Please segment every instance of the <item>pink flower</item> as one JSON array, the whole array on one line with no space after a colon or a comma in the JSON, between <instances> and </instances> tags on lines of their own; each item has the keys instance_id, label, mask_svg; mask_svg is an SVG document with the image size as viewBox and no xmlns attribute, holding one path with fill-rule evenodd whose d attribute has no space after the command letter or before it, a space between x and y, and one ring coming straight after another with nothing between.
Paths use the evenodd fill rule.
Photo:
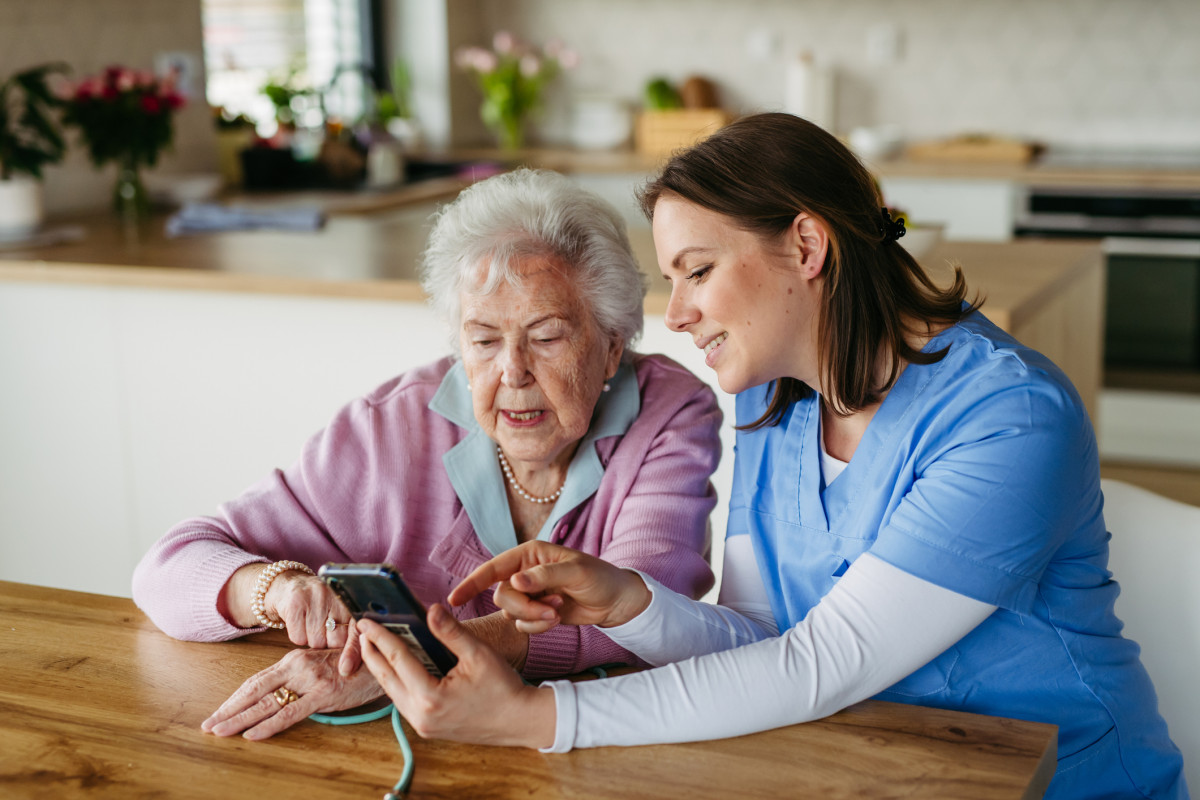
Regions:
<instances>
[{"instance_id":1,"label":"pink flower","mask_svg":"<svg viewBox=\"0 0 1200 800\"><path fill-rule=\"evenodd\" d=\"M473 68L479 72L484 73L489 73L493 71L497 68L499 62L497 57L494 53L481 49L476 52L474 60Z\"/></svg>"},{"instance_id":2,"label":"pink flower","mask_svg":"<svg viewBox=\"0 0 1200 800\"><path fill-rule=\"evenodd\" d=\"M522 75L528 78L536 77L542 69L542 62L536 55L530 54L523 55L519 62L519 68Z\"/></svg>"},{"instance_id":3,"label":"pink flower","mask_svg":"<svg viewBox=\"0 0 1200 800\"><path fill-rule=\"evenodd\" d=\"M146 70L141 70L136 73L136 81L138 86L145 88L152 88L156 86L157 80L153 72Z\"/></svg>"},{"instance_id":4,"label":"pink flower","mask_svg":"<svg viewBox=\"0 0 1200 800\"><path fill-rule=\"evenodd\" d=\"M162 104L157 96L150 94L142 96L140 101L142 109L149 114L158 114L162 109Z\"/></svg>"},{"instance_id":5,"label":"pink flower","mask_svg":"<svg viewBox=\"0 0 1200 800\"><path fill-rule=\"evenodd\" d=\"M117 73L113 84L118 92L125 92L130 91L138 85L138 76L133 70L122 70Z\"/></svg>"},{"instance_id":6,"label":"pink flower","mask_svg":"<svg viewBox=\"0 0 1200 800\"><path fill-rule=\"evenodd\" d=\"M456 50L454 59L457 66L461 69L467 70L473 68L475 56L474 51L480 49L472 47L464 47Z\"/></svg>"},{"instance_id":7,"label":"pink flower","mask_svg":"<svg viewBox=\"0 0 1200 800\"><path fill-rule=\"evenodd\" d=\"M517 40L510 32L504 31L498 31L493 38L493 47L496 53L504 55L513 52L517 45Z\"/></svg>"}]
</instances>

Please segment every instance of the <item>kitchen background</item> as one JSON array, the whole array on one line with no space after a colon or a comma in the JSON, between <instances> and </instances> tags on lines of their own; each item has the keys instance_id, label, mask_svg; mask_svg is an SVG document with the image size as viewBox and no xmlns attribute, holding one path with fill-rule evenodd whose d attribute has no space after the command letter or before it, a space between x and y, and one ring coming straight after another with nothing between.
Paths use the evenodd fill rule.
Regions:
<instances>
[{"instance_id":1,"label":"kitchen background","mask_svg":"<svg viewBox=\"0 0 1200 800\"><path fill-rule=\"evenodd\" d=\"M506 29L536 43L559 37L580 54L580 63L553 87L536 138L551 144L570 141L573 98L600 93L638 104L647 78L660 74L676 81L696 72L716 82L722 106L732 111L779 109L785 105L788 63L807 50L817 65L835 73L834 129L843 134L856 127L892 125L905 140L974 132L1036 140L1067 149L1115 149L1139 158L1187 157L1200 149L1200 3L1185 0L741 0L394 0L382 4L390 11L392 51L413 59L415 101L430 143L460 145L487 141L476 114L477 96L467 78L449 65L453 48L466 44L488 45L494 31ZM214 169L216 140L201 99L203 38L201 0L0 0L0 75L55 57L68 61L78 77L114 63L149 66L162 54L185 54L195 59L194 96L177 120L175 145L160 169L168 173ZM63 165L50 168L45 188L50 213L107 203L112 177L97 173L77 148Z\"/></svg>"},{"instance_id":2,"label":"kitchen background","mask_svg":"<svg viewBox=\"0 0 1200 800\"><path fill-rule=\"evenodd\" d=\"M664 74L677 80L696 72L718 81L723 105L734 110L780 109L786 93L786 61L804 51L836 71L837 98L834 129L840 133L858 127L895 123L906 138L930 138L965 132L983 132L1085 147L1200 148L1200 4L1190 0L974 0L745 0L735 3L718 0L608 0L506 0L482 5L488 27L514 29L536 41L562 35L581 53L580 66L563 80L564 93L590 89L636 99L648 74Z\"/></svg>"}]
</instances>

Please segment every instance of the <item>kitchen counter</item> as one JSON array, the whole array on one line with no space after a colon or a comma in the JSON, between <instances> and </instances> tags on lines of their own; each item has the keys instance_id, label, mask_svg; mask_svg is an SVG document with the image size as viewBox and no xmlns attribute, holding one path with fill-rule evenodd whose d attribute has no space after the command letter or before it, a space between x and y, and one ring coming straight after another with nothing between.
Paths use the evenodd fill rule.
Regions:
<instances>
[{"instance_id":1,"label":"kitchen counter","mask_svg":"<svg viewBox=\"0 0 1200 800\"><path fill-rule=\"evenodd\" d=\"M1101 186L1110 188L1200 190L1200 167L1189 165L1178 168L1169 167L1073 164L1057 163L1051 159L1036 159L1024 164L999 162L914 160L902 157L865 162L879 177L981 180L1002 180L1032 186ZM552 169L568 173L651 173L663 162L664 158L641 155L631 150L605 151L585 151L557 148L529 148L511 154L487 149L460 149L445 155L454 159L480 159Z\"/></svg>"}]
</instances>

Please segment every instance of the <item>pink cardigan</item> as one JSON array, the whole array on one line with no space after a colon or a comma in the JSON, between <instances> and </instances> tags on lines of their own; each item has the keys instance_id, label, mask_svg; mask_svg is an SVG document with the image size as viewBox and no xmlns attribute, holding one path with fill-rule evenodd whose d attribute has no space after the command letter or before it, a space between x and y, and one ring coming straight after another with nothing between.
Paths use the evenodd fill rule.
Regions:
<instances>
[{"instance_id":1,"label":"pink cardigan","mask_svg":"<svg viewBox=\"0 0 1200 800\"><path fill-rule=\"evenodd\" d=\"M259 630L234 627L217 611L217 595L234 571L249 563L292 558L315 568L325 562L383 562L395 565L424 604L443 602L451 588L491 555L478 536L446 473L441 457L473 432L427 408L454 363L445 359L401 375L343 408L327 428L309 440L298 462L286 470L277 470L220 509L218 516L187 519L170 529L141 560L133 575L133 599L163 631L176 638L200 641L227 640ZM594 447L604 470L598 490L555 524L550 540L595 555L619 565L641 570L675 590L697 598L712 586L706 523L717 497L708 479L719 462L721 413L712 390L665 355L634 356L633 367L640 392L640 411L624 434L597 439ZM531 677L568 674L602 663L641 663L594 628L562 626L531 639L525 674ZM454 612L464 618L487 615L496 609L487 593Z\"/></svg>"}]
</instances>

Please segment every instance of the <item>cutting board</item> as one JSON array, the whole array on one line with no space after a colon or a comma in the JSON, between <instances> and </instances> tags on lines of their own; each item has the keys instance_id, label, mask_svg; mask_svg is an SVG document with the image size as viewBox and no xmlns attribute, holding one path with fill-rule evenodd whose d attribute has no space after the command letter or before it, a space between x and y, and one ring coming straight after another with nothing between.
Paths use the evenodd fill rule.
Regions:
<instances>
[{"instance_id":1,"label":"cutting board","mask_svg":"<svg viewBox=\"0 0 1200 800\"><path fill-rule=\"evenodd\" d=\"M1036 143L998 137L972 135L932 141L911 143L906 147L905 154L908 159L918 161L1027 163L1033 159L1041 149Z\"/></svg>"}]
</instances>

